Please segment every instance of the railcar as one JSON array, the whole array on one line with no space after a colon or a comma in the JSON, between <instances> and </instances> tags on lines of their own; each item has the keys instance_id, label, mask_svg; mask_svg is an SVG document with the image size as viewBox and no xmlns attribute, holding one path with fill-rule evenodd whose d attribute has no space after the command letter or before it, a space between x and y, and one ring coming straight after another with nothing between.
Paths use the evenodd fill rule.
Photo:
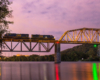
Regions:
<instances>
[{"instance_id":1,"label":"railcar","mask_svg":"<svg viewBox=\"0 0 100 80\"><path fill-rule=\"evenodd\" d=\"M14 33L7 33L2 37L5 38L15 38L16 36L16 34Z\"/></svg>"},{"instance_id":2,"label":"railcar","mask_svg":"<svg viewBox=\"0 0 100 80\"><path fill-rule=\"evenodd\" d=\"M32 39L36 39L49 40L55 40L55 39L53 35L33 35L32 33L31 38Z\"/></svg>"},{"instance_id":3,"label":"railcar","mask_svg":"<svg viewBox=\"0 0 100 80\"><path fill-rule=\"evenodd\" d=\"M11 33L7 33L2 37L5 38L15 38L22 39L25 38L23 39L29 38L29 34L21 34Z\"/></svg>"},{"instance_id":4,"label":"railcar","mask_svg":"<svg viewBox=\"0 0 100 80\"><path fill-rule=\"evenodd\" d=\"M21 38L24 39L22 38L27 39L29 38L29 34L18 34L17 33L16 38Z\"/></svg>"}]
</instances>

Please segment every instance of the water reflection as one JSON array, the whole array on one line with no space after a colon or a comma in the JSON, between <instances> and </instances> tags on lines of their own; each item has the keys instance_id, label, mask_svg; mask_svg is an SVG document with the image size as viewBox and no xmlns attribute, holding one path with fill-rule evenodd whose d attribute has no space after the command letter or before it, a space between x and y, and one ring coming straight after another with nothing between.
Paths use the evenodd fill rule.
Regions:
<instances>
[{"instance_id":1,"label":"water reflection","mask_svg":"<svg viewBox=\"0 0 100 80\"><path fill-rule=\"evenodd\" d=\"M60 64L55 64L55 73L56 77L55 75L56 79L56 80L60 80Z\"/></svg>"},{"instance_id":2,"label":"water reflection","mask_svg":"<svg viewBox=\"0 0 100 80\"><path fill-rule=\"evenodd\" d=\"M100 63L94 63L90 62L92 63L86 62L63 62L60 64L54 64L54 62L1 62L0 65L0 80L100 80Z\"/></svg>"},{"instance_id":3,"label":"water reflection","mask_svg":"<svg viewBox=\"0 0 100 80\"><path fill-rule=\"evenodd\" d=\"M1 72L2 74L1 69L1 63L0 66L0 80L1 80Z\"/></svg>"},{"instance_id":4,"label":"water reflection","mask_svg":"<svg viewBox=\"0 0 100 80\"><path fill-rule=\"evenodd\" d=\"M98 76L98 80L100 80L100 62L97 67L98 67L98 74L99 72Z\"/></svg>"},{"instance_id":5,"label":"water reflection","mask_svg":"<svg viewBox=\"0 0 100 80\"><path fill-rule=\"evenodd\" d=\"M93 76L94 80L98 80L97 70L97 66L96 63L93 63Z\"/></svg>"}]
</instances>

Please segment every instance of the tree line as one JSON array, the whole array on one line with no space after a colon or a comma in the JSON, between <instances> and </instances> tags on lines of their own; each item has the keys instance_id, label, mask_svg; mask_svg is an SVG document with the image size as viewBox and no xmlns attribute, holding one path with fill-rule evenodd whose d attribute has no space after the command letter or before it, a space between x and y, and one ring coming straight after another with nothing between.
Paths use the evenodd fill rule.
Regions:
<instances>
[{"instance_id":1,"label":"tree line","mask_svg":"<svg viewBox=\"0 0 100 80\"><path fill-rule=\"evenodd\" d=\"M46 56L48 55L43 56L35 55L26 56L22 55L23 56L18 56L6 57L8 58L2 57L1 60L4 61L54 61L54 55L50 55Z\"/></svg>"}]
</instances>

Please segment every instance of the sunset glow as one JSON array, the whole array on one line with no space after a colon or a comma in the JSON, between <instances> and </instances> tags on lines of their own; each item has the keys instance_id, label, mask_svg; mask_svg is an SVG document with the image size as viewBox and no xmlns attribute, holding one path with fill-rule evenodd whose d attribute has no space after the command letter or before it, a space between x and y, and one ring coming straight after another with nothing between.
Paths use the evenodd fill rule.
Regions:
<instances>
[{"instance_id":1,"label":"sunset glow","mask_svg":"<svg viewBox=\"0 0 100 80\"><path fill-rule=\"evenodd\" d=\"M13 10L13 14L12 12L13 18L6 19L13 21L15 23L9 25L9 29L11 30L11 33L18 33L29 34L30 38L31 36L31 34L51 35L52 35L57 39L55 40L59 40L61 36L62 36L65 31L75 29L86 27L89 28L100 28L100 0L66 0L60 1L62 0L23 0L9 0L13 2L9 7L10 10ZM64 50L72 47L76 45L77 44L72 45L68 44L66 45L62 45L61 50ZM52 51L48 54L52 54L55 52L53 51ZM29 53L25 54L26 55ZM40 54L42 53L37 53ZM33 54L32 52L31 54Z\"/></svg>"}]
</instances>

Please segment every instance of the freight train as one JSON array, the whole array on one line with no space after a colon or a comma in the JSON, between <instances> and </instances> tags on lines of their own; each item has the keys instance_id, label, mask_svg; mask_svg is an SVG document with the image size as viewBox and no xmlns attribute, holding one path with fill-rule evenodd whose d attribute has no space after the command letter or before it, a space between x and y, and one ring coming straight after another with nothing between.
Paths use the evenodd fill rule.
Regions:
<instances>
[{"instance_id":1,"label":"freight train","mask_svg":"<svg viewBox=\"0 0 100 80\"><path fill-rule=\"evenodd\" d=\"M21 34L11 33L7 33L2 37L4 38L8 38L21 39L29 39L29 37L30 39L29 34ZM33 34L31 35L31 39L36 39L49 40L55 40L54 36L52 35L43 35L35 34L37 35Z\"/></svg>"},{"instance_id":2,"label":"freight train","mask_svg":"<svg viewBox=\"0 0 100 80\"><path fill-rule=\"evenodd\" d=\"M3 38L19 38L17 39L25 38L29 38L29 34L20 34L12 33L8 33L4 35Z\"/></svg>"}]
</instances>

